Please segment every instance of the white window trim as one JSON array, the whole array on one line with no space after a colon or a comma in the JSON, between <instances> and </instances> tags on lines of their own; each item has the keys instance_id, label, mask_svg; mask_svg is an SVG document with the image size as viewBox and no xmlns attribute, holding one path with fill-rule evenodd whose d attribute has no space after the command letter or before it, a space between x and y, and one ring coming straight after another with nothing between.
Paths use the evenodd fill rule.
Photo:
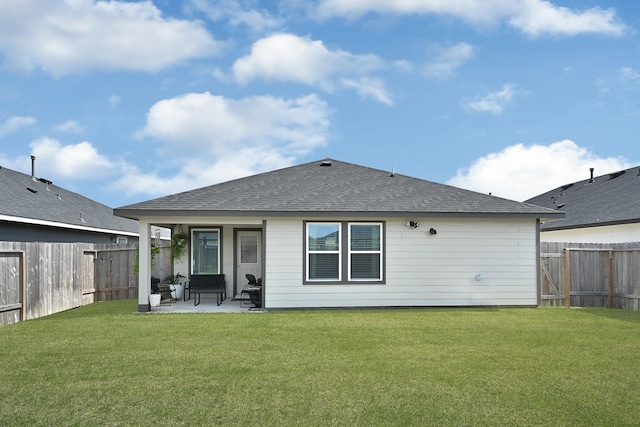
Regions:
<instances>
[{"instance_id":1,"label":"white window trim","mask_svg":"<svg viewBox=\"0 0 640 427\"><path fill-rule=\"evenodd\" d=\"M307 222L306 225L305 241L306 271L306 281L312 283L337 283L342 281L342 223L338 222ZM338 234L337 251L314 251L309 249L309 227L319 225L336 225L338 228ZM338 254L338 279L310 279L310 254Z\"/></svg>"},{"instance_id":2,"label":"white window trim","mask_svg":"<svg viewBox=\"0 0 640 427\"><path fill-rule=\"evenodd\" d=\"M348 278L349 282L362 282L381 281L383 274L383 224L379 222L348 222L348 240L347 244L348 248L348 256L347 260L348 270ZM361 225L378 226L380 239L378 250L374 250L360 251L351 249L351 235L352 225ZM352 268L351 255L353 254L379 254L379 277L375 278L352 278Z\"/></svg>"}]
</instances>

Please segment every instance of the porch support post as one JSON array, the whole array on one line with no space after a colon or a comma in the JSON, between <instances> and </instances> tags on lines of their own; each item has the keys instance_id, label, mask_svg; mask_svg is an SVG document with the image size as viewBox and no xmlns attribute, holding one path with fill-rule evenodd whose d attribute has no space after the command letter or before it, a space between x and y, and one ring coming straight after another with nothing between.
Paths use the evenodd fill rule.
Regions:
<instances>
[{"instance_id":1,"label":"porch support post","mask_svg":"<svg viewBox=\"0 0 640 427\"><path fill-rule=\"evenodd\" d=\"M151 280L151 227L149 222L143 220L139 220L139 263L138 286L138 312L150 312L150 305L149 300Z\"/></svg>"},{"instance_id":2,"label":"porch support post","mask_svg":"<svg viewBox=\"0 0 640 427\"><path fill-rule=\"evenodd\" d=\"M267 242L266 244L267 236L267 220L263 219L262 224L262 232L261 241L262 245L261 252L261 266L262 288L262 292L260 293L261 299L261 305L262 309L266 309L266 293L267 289L266 282L267 284L266 269L266 254Z\"/></svg>"},{"instance_id":3,"label":"porch support post","mask_svg":"<svg viewBox=\"0 0 640 427\"><path fill-rule=\"evenodd\" d=\"M537 306L541 306L541 296L542 286L541 279L542 281L541 274L541 257L540 248L541 244L540 233L540 219L537 219L536 222L536 284L537 302Z\"/></svg>"}]
</instances>

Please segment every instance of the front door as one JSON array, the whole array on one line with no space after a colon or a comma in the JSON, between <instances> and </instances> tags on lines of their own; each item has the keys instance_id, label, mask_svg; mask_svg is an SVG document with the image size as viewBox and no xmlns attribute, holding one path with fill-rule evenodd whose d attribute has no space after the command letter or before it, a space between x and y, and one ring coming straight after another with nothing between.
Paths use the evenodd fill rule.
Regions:
<instances>
[{"instance_id":1,"label":"front door","mask_svg":"<svg viewBox=\"0 0 640 427\"><path fill-rule=\"evenodd\" d=\"M261 236L262 234L260 230L250 230L248 231L238 231L236 237L236 258L237 262L236 271L236 289L235 294L238 296L247 283L246 274L253 274L257 279L261 277L262 268L261 263L262 256L261 251Z\"/></svg>"}]
</instances>

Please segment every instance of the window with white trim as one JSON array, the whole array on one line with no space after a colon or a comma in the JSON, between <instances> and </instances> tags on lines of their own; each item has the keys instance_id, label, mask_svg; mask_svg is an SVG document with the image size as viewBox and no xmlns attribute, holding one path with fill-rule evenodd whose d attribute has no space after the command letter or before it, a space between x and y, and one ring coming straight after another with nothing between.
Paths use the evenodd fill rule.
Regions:
<instances>
[{"instance_id":1,"label":"window with white trim","mask_svg":"<svg viewBox=\"0 0 640 427\"><path fill-rule=\"evenodd\" d=\"M341 223L307 223L306 233L307 235L307 281L341 281Z\"/></svg>"},{"instance_id":2,"label":"window with white trim","mask_svg":"<svg viewBox=\"0 0 640 427\"><path fill-rule=\"evenodd\" d=\"M383 222L307 222L305 226L305 263L306 267L305 282L310 283L379 283L384 281L383 230Z\"/></svg>"},{"instance_id":3,"label":"window with white trim","mask_svg":"<svg viewBox=\"0 0 640 427\"><path fill-rule=\"evenodd\" d=\"M370 223L365 224L359 223L349 223L349 280L356 281L378 281L382 280L382 236L381 234L382 224Z\"/></svg>"}]
</instances>

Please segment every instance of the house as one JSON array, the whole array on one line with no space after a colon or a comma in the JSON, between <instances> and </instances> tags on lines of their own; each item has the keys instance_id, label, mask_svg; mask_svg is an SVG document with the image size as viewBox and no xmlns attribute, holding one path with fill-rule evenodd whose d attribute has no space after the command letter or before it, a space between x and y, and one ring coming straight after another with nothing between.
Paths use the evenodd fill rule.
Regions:
<instances>
[{"instance_id":1,"label":"house","mask_svg":"<svg viewBox=\"0 0 640 427\"><path fill-rule=\"evenodd\" d=\"M566 217L562 219L543 223L541 227L541 241L549 242L596 243L619 243L640 241L640 167L628 169L594 177L594 170L591 168L588 178L577 182L566 184L525 201L529 203L566 212Z\"/></svg>"},{"instance_id":2,"label":"house","mask_svg":"<svg viewBox=\"0 0 640 427\"><path fill-rule=\"evenodd\" d=\"M28 242L33 241L56 242L121 243L134 243L138 241L138 225L136 221L115 216L112 209L80 195L57 186L47 179L36 177L34 171L35 157L32 157L32 174L28 175L0 166L0 195L2 202L0 206L0 240L5 241Z\"/></svg>"},{"instance_id":3,"label":"house","mask_svg":"<svg viewBox=\"0 0 640 427\"><path fill-rule=\"evenodd\" d=\"M327 159L264 173L114 209L114 214L139 220L141 260L139 282L139 311L149 311L149 245L151 225L172 227L187 238L188 252L174 270L186 274L216 273L225 274L228 294L238 295L246 284L245 273L263 278L262 307L270 308L437 306L535 306L539 304L538 279L538 229L540 220L564 217L561 212L358 165Z\"/></svg>"}]
</instances>

